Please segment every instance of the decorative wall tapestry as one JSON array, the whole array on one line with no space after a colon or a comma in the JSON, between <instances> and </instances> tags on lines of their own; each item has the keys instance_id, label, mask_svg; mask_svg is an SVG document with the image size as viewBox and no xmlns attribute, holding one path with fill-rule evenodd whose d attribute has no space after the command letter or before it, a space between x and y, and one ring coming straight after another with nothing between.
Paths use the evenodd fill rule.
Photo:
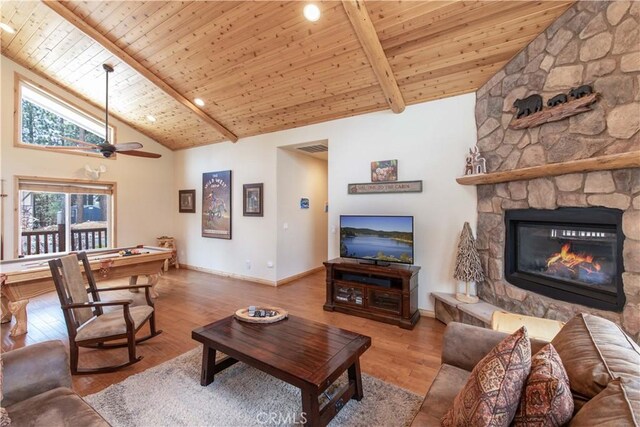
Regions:
<instances>
[{"instance_id":1,"label":"decorative wall tapestry","mask_svg":"<svg viewBox=\"0 0 640 427\"><path fill-rule=\"evenodd\" d=\"M231 239L232 209L231 201L232 185L232 180L231 170L215 172L203 173L203 181L202 222L202 237L208 237L226 239Z\"/></svg>"}]
</instances>

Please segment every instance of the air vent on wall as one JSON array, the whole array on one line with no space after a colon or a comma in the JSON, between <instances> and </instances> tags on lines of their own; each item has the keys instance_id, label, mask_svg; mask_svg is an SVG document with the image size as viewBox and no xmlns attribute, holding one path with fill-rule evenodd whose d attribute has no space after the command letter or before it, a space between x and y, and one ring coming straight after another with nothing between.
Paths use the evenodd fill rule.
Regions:
<instances>
[{"instance_id":1,"label":"air vent on wall","mask_svg":"<svg viewBox=\"0 0 640 427\"><path fill-rule=\"evenodd\" d=\"M299 147L297 147L297 150L300 150L309 153L314 153L327 152L329 148L325 145L319 144L317 145L311 145Z\"/></svg>"}]
</instances>

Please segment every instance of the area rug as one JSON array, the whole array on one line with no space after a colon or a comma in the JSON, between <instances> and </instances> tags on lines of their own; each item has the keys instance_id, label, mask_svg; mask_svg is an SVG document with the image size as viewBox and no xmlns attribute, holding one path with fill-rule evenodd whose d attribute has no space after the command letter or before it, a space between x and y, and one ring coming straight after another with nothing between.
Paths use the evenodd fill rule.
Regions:
<instances>
[{"instance_id":1,"label":"area rug","mask_svg":"<svg viewBox=\"0 0 640 427\"><path fill-rule=\"evenodd\" d=\"M243 363L238 363L217 374L213 383L206 387L200 386L201 352L201 347L128 378L84 399L93 407L114 427L155 426L251 426L300 425L301 397L299 389L249 366ZM408 391L362 373L364 397L361 401L350 400L331 422L330 426L408 426L421 405L422 398ZM339 380L346 381L346 374Z\"/></svg>"}]
</instances>

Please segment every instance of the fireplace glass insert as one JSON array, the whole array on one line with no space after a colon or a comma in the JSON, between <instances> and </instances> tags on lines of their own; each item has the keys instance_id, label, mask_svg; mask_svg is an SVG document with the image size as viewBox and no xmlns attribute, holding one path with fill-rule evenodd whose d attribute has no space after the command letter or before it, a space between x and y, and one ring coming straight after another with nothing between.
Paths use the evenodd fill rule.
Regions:
<instances>
[{"instance_id":1,"label":"fireplace glass insert","mask_svg":"<svg viewBox=\"0 0 640 427\"><path fill-rule=\"evenodd\" d=\"M506 211L507 240L505 258L506 280L515 285L553 298L597 308L620 311L625 302L621 279L622 267L622 234L620 228L622 211L602 208L566 208L546 211L530 209Z\"/></svg>"}]
</instances>

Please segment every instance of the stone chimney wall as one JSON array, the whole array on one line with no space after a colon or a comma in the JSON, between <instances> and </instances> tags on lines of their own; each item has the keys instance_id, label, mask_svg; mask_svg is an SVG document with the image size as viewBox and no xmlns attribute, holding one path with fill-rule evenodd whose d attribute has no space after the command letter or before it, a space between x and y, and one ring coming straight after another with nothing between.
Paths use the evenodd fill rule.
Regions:
<instances>
[{"instance_id":1,"label":"stone chimney wall","mask_svg":"<svg viewBox=\"0 0 640 427\"><path fill-rule=\"evenodd\" d=\"M637 340L640 336L640 168L580 173L490 185L477 186L478 206L477 242L488 279L478 287L481 298L510 311L565 321L580 312L589 312L615 321ZM478 147L487 160L487 172L494 172L640 150L640 2L620 1L578 1L547 29L477 91L476 118L478 130ZM627 301L622 313L598 310L551 299L513 286L504 280L505 209L549 208L601 206L624 210L623 229L625 235L623 283ZM541 93L545 103L550 97L588 83L601 95L590 111L556 122L524 130L507 129L513 117L512 105L515 99Z\"/></svg>"}]
</instances>

